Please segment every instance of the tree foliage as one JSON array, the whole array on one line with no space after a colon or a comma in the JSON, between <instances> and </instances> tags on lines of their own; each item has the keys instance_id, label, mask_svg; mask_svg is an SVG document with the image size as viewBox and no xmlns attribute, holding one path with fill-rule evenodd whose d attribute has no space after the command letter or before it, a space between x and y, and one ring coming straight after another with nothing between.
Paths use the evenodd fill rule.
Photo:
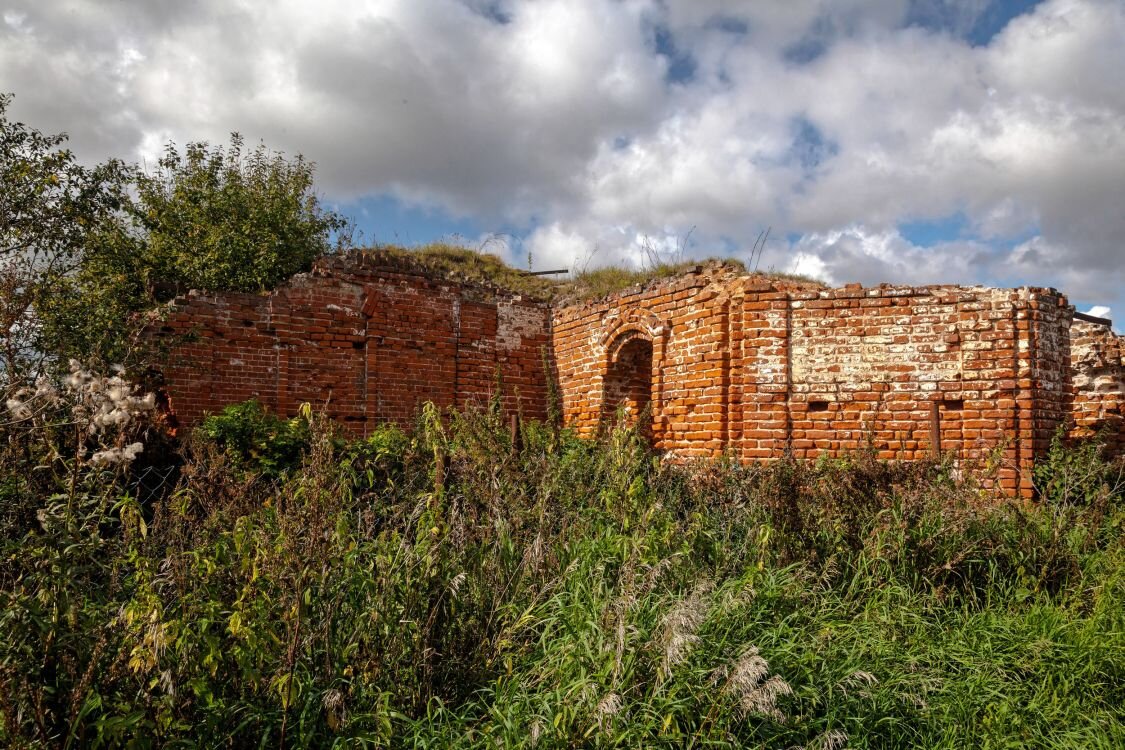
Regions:
<instances>
[{"instance_id":1,"label":"tree foliage","mask_svg":"<svg viewBox=\"0 0 1125 750\"><path fill-rule=\"evenodd\" d=\"M229 147L212 147L205 143L189 143L182 155L174 144L168 144L155 172L138 176L138 220L146 238L150 281L213 290L260 291L271 288L297 272L308 270L316 258L330 250L332 238L348 225L338 213L324 209L314 191L314 166L299 155L291 160L260 145L247 153L241 135L233 133Z\"/></svg>"},{"instance_id":2,"label":"tree foliage","mask_svg":"<svg viewBox=\"0 0 1125 750\"><path fill-rule=\"evenodd\" d=\"M130 169L116 160L92 168L79 164L71 150L64 148L65 134L50 135L7 117L12 95L0 94L0 340L0 369L8 376L35 369L36 363L50 347L50 341L43 341L35 313L57 302L60 282L78 270L93 239L116 224L127 201L126 192Z\"/></svg>"},{"instance_id":3,"label":"tree foliage","mask_svg":"<svg viewBox=\"0 0 1125 750\"><path fill-rule=\"evenodd\" d=\"M347 241L348 222L339 214L324 207L314 189L314 165L300 156L290 158L259 145L249 152L236 132L227 147L192 141L182 151L171 142L151 173L115 159L94 167L83 166L67 148L65 134L48 135L7 117L11 95L0 95L0 371L9 374L33 371L35 360L100 359L106 363L135 361L144 350L138 347L139 313L166 299L171 293L191 289L256 292L270 289L294 274L308 270L315 259Z\"/></svg>"}]
</instances>

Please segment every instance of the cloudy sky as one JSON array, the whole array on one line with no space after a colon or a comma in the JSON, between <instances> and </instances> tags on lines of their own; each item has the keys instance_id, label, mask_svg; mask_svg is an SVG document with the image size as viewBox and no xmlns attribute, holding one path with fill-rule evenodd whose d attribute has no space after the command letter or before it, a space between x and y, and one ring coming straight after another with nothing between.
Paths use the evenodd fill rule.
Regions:
<instances>
[{"instance_id":1,"label":"cloudy sky","mask_svg":"<svg viewBox=\"0 0 1125 750\"><path fill-rule=\"evenodd\" d=\"M15 93L12 115L47 131L67 131L76 152L88 162L111 156L150 161L167 140L224 142L230 130L316 162L323 197L355 218L368 241L412 244L454 235L540 269L642 261L649 252L746 256L761 230L772 229L759 266L810 274L832 283L939 282L1055 285L1082 306L1125 307L1125 0L393 0L294 2L290 0L6 0L0 13L0 89Z\"/></svg>"}]
</instances>

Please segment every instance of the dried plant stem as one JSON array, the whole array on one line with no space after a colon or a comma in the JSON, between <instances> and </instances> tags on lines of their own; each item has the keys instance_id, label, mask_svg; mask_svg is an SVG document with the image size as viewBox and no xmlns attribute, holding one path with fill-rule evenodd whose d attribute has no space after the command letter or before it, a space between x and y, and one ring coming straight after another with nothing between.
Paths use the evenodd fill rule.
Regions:
<instances>
[{"instance_id":1,"label":"dried plant stem","mask_svg":"<svg viewBox=\"0 0 1125 750\"><path fill-rule=\"evenodd\" d=\"M305 571L302 571L297 587L296 618L289 646L287 659L288 663L285 702L284 700L282 721L280 729L279 746L280 750L284 750L286 743L286 735L289 712L292 696L292 688L297 658L297 649L302 623L302 605Z\"/></svg>"}]
</instances>

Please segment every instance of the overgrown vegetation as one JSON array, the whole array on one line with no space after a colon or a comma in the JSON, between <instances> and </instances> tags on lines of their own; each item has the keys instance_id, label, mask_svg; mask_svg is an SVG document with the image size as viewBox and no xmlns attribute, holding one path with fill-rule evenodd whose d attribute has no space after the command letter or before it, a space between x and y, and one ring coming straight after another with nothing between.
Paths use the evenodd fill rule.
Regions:
<instances>
[{"instance_id":1,"label":"overgrown vegetation","mask_svg":"<svg viewBox=\"0 0 1125 750\"><path fill-rule=\"evenodd\" d=\"M767 466L673 465L658 461L628 429L588 442L547 425L528 423L516 449L499 413L423 414L412 434L387 426L362 439L347 439L307 409L295 420L279 420L250 403L214 416L177 452L162 444L144 394L76 367L68 383L13 393L0 425L0 741L11 746L732 747L808 748L1119 747L1125 744L1125 560L1119 464L1057 446L1038 479L1074 490L1033 505L998 499L944 465L891 465L864 455L812 464L784 460Z\"/></svg>"},{"instance_id":2,"label":"overgrown vegetation","mask_svg":"<svg viewBox=\"0 0 1125 750\"><path fill-rule=\"evenodd\" d=\"M734 272L746 273L746 267L742 262L735 259L712 259L707 261L683 261L676 263L658 263L647 268L637 269L611 266L579 271L565 287L559 290L559 296L568 300L594 299L608 296L631 287L645 285L653 282L678 276L699 265L706 263Z\"/></svg>"},{"instance_id":3,"label":"overgrown vegetation","mask_svg":"<svg viewBox=\"0 0 1125 750\"><path fill-rule=\"evenodd\" d=\"M570 280L561 285L557 292L557 298L565 302L591 300L606 297L634 286L641 286L682 275L694 268L703 266L733 274L746 275L750 273L743 262L733 258L709 258L704 260L683 261L675 263L662 263L649 267L639 269L610 266L580 271ZM755 271L753 275L764 278L818 287L824 286L810 277L771 270L767 271Z\"/></svg>"},{"instance_id":4,"label":"overgrown vegetation","mask_svg":"<svg viewBox=\"0 0 1125 750\"><path fill-rule=\"evenodd\" d=\"M572 269L569 277L537 276L510 266L497 256L446 243L432 243L412 248L381 246L364 251L382 262L458 280L493 285L525 295L532 299L565 303L602 298L635 286L641 286L682 275L699 266L705 266L735 274L748 274L745 264L735 258L715 258L668 263L658 262L643 268L608 266L582 270ZM819 282L805 276L771 271L756 274L768 278L818 286Z\"/></svg>"},{"instance_id":5,"label":"overgrown vegetation","mask_svg":"<svg viewBox=\"0 0 1125 750\"><path fill-rule=\"evenodd\" d=\"M496 255L475 251L462 246L439 242L408 248L383 245L367 250L378 262L384 263L460 281L496 286L525 295L534 300L549 301L556 294L557 282L545 276L536 276L510 266Z\"/></svg>"}]
</instances>

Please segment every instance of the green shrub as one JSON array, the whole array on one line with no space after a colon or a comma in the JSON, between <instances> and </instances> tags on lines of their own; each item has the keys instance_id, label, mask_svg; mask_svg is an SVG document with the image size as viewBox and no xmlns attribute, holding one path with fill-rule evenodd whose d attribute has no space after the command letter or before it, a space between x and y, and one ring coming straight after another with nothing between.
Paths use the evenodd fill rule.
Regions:
<instances>
[{"instance_id":1,"label":"green shrub","mask_svg":"<svg viewBox=\"0 0 1125 750\"><path fill-rule=\"evenodd\" d=\"M297 469L309 448L310 436L308 419L303 416L285 419L267 411L256 399L226 407L218 414L207 416L193 433L198 439L212 443L225 453L236 468L257 474L268 479L278 479Z\"/></svg>"},{"instance_id":2,"label":"green shrub","mask_svg":"<svg viewBox=\"0 0 1125 750\"><path fill-rule=\"evenodd\" d=\"M1125 495L1125 459L1107 460L1105 456L1108 435L1104 434L1070 443L1067 438L1065 427L1060 427L1053 436L1048 454L1036 466L1034 472L1035 486L1041 498L1056 506L1094 505L1111 499L1118 503Z\"/></svg>"}]
</instances>

